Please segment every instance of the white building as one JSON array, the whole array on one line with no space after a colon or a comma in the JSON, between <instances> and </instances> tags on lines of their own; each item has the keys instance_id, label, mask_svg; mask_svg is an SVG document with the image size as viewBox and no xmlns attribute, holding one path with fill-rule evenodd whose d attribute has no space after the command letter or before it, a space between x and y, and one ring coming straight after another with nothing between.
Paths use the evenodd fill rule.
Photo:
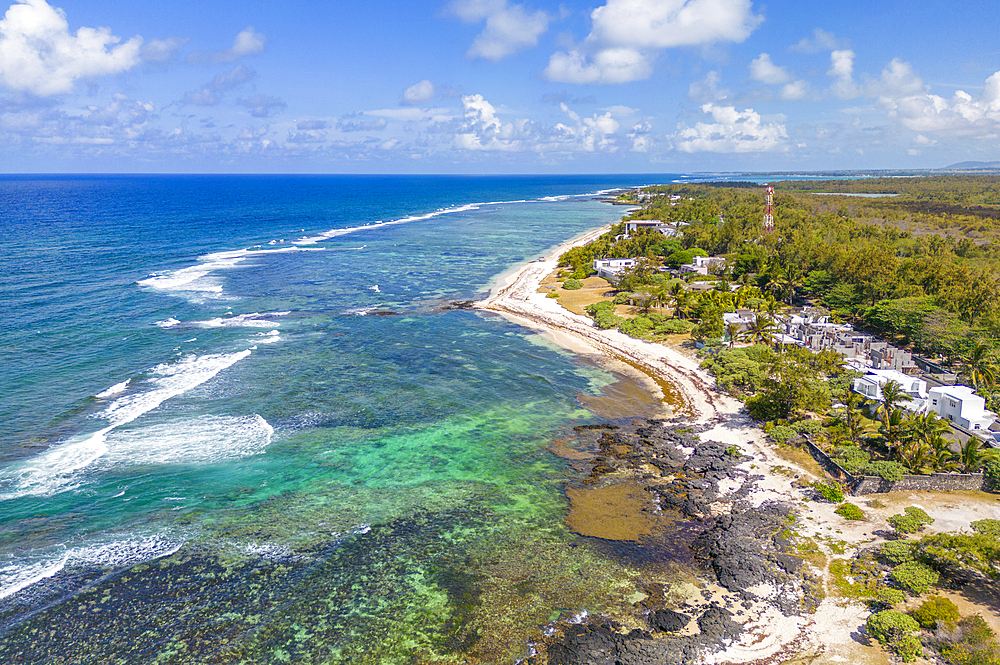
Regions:
<instances>
[{"instance_id":1,"label":"white building","mask_svg":"<svg viewBox=\"0 0 1000 665\"><path fill-rule=\"evenodd\" d=\"M882 402L881 387L890 381L895 381L912 400L901 403L901 406L915 413L924 413L928 405L928 393L926 381L894 370L874 370L869 370L867 375L855 379L852 386L853 391L871 400Z\"/></svg>"},{"instance_id":2,"label":"white building","mask_svg":"<svg viewBox=\"0 0 1000 665\"><path fill-rule=\"evenodd\" d=\"M985 409L985 402L984 398L974 394L973 388L966 386L941 386L932 388L929 392L929 409L935 412L940 416L968 430L987 430L996 418L996 414Z\"/></svg>"},{"instance_id":3,"label":"white building","mask_svg":"<svg viewBox=\"0 0 1000 665\"><path fill-rule=\"evenodd\" d=\"M621 258L619 259L595 259L593 263L593 267L599 277L614 280L621 271L633 268L636 264L637 258Z\"/></svg>"},{"instance_id":4,"label":"white building","mask_svg":"<svg viewBox=\"0 0 1000 665\"><path fill-rule=\"evenodd\" d=\"M680 272L689 272L704 275L708 275L711 267L724 267L726 262L725 258L719 257L694 256L691 264L685 264L680 266Z\"/></svg>"}]
</instances>

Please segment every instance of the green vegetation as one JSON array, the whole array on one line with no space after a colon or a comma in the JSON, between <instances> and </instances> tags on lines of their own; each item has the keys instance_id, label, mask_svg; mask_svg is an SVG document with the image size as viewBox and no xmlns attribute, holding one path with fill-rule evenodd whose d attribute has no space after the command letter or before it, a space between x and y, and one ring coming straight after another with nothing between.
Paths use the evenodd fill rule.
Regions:
<instances>
[{"instance_id":1,"label":"green vegetation","mask_svg":"<svg viewBox=\"0 0 1000 665\"><path fill-rule=\"evenodd\" d=\"M576 278L571 277L564 282L562 286L565 290L579 290L583 288L583 284L581 280Z\"/></svg>"},{"instance_id":2,"label":"green vegetation","mask_svg":"<svg viewBox=\"0 0 1000 665\"><path fill-rule=\"evenodd\" d=\"M958 623L956 631L950 640L946 640L938 646L940 652L952 665L1000 665L1000 646L994 633L979 615L962 618Z\"/></svg>"},{"instance_id":3,"label":"green vegetation","mask_svg":"<svg viewBox=\"0 0 1000 665\"><path fill-rule=\"evenodd\" d=\"M879 554L883 560L894 566L914 560L914 550L917 542L910 540L901 540L882 543Z\"/></svg>"},{"instance_id":4,"label":"green vegetation","mask_svg":"<svg viewBox=\"0 0 1000 665\"><path fill-rule=\"evenodd\" d=\"M828 483L818 482L813 483L813 487L823 498L832 503L842 503L844 499L842 488L835 482Z\"/></svg>"},{"instance_id":5,"label":"green vegetation","mask_svg":"<svg viewBox=\"0 0 1000 665\"><path fill-rule=\"evenodd\" d=\"M848 503L844 503L835 510L837 514L848 520L861 521L866 519L862 510L856 505Z\"/></svg>"},{"instance_id":6,"label":"green vegetation","mask_svg":"<svg viewBox=\"0 0 1000 665\"><path fill-rule=\"evenodd\" d=\"M891 579L901 587L915 595L920 595L926 592L930 586L937 583L940 575L933 569L928 566L917 561L908 561L894 567L890 573Z\"/></svg>"},{"instance_id":7,"label":"green vegetation","mask_svg":"<svg viewBox=\"0 0 1000 665\"><path fill-rule=\"evenodd\" d=\"M909 534L916 533L934 521L923 509L913 506L904 509L904 513L890 516L888 519L889 524L895 529L898 534Z\"/></svg>"},{"instance_id":8,"label":"green vegetation","mask_svg":"<svg viewBox=\"0 0 1000 665\"><path fill-rule=\"evenodd\" d=\"M866 626L869 633L879 641L882 645L890 647L904 662L913 662L920 653L920 641L914 634L920 627L916 620L906 614L893 610L884 610L871 615L867 620Z\"/></svg>"},{"instance_id":9,"label":"green vegetation","mask_svg":"<svg viewBox=\"0 0 1000 665\"><path fill-rule=\"evenodd\" d=\"M923 629L932 629L940 627L953 628L960 618L959 611L956 605L948 599L940 596L931 596L918 608L909 613Z\"/></svg>"}]
</instances>

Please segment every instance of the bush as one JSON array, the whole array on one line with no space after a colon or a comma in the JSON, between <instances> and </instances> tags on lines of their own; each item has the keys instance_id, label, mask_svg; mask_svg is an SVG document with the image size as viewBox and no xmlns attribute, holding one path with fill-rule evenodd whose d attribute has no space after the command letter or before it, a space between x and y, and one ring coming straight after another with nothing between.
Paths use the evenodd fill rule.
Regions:
<instances>
[{"instance_id":1,"label":"bush","mask_svg":"<svg viewBox=\"0 0 1000 665\"><path fill-rule=\"evenodd\" d=\"M656 325L655 332L659 334L683 334L691 331L696 326L692 322L681 319L666 319Z\"/></svg>"},{"instance_id":2,"label":"bush","mask_svg":"<svg viewBox=\"0 0 1000 665\"><path fill-rule=\"evenodd\" d=\"M848 520L864 520L865 518L864 514L858 506L849 503L845 503L837 508L835 512Z\"/></svg>"},{"instance_id":3,"label":"bush","mask_svg":"<svg viewBox=\"0 0 1000 665\"><path fill-rule=\"evenodd\" d=\"M579 290L583 288L583 284L581 280L577 278L573 277L566 280L563 284L563 289L568 290Z\"/></svg>"},{"instance_id":4,"label":"bush","mask_svg":"<svg viewBox=\"0 0 1000 665\"><path fill-rule=\"evenodd\" d=\"M872 597L873 602L883 606L891 607L904 602L906 597L903 591L891 587L879 585Z\"/></svg>"},{"instance_id":5,"label":"bush","mask_svg":"<svg viewBox=\"0 0 1000 665\"><path fill-rule=\"evenodd\" d=\"M937 583L939 579L939 574L931 568L916 561L910 561L894 567L890 573L891 579L904 589L916 595L920 595L926 592L931 585Z\"/></svg>"},{"instance_id":6,"label":"bush","mask_svg":"<svg viewBox=\"0 0 1000 665\"><path fill-rule=\"evenodd\" d=\"M783 425L773 426L768 433L768 437L775 442L779 444L784 444L798 433L793 428Z\"/></svg>"},{"instance_id":7,"label":"bush","mask_svg":"<svg viewBox=\"0 0 1000 665\"><path fill-rule=\"evenodd\" d=\"M585 306L585 310L594 318L596 326L601 329L608 329L617 328L624 319L618 316L614 312L614 303L607 301L603 301Z\"/></svg>"},{"instance_id":8,"label":"bush","mask_svg":"<svg viewBox=\"0 0 1000 665\"><path fill-rule=\"evenodd\" d=\"M560 295L556 292L551 292L547 294L546 293L546 297L551 298L558 298L559 296Z\"/></svg>"},{"instance_id":9,"label":"bush","mask_svg":"<svg viewBox=\"0 0 1000 665\"><path fill-rule=\"evenodd\" d=\"M900 534L907 534L916 533L935 521L923 510L915 506L911 506L904 509L904 513L891 516L888 519L889 524Z\"/></svg>"},{"instance_id":10,"label":"bush","mask_svg":"<svg viewBox=\"0 0 1000 665\"><path fill-rule=\"evenodd\" d=\"M1000 520L992 519L985 519L981 520L975 521L970 525L975 532L997 539L1000 539Z\"/></svg>"},{"instance_id":11,"label":"bush","mask_svg":"<svg viewBox=\"0 0 1000 665\"><path fill-rule=\"evenodd\" d=\"M886 542L882 544L879 553L882 559L894 566L914 560L914 541L905 540Z\"/></svg>"},{"instance_id":12,"label":"bush","mask_svg":"<svg viewBox=\"0 0 1000 665\"><path fill-rule=\"evenodd\" d=\"M877 461L869 464L864 470L865 475L875 475L879 476L885 480L892 482L902 480L907 473L907 468L898 462L884 461Z\"/></svg>"},{"instance_id":13,"label":"bush","mask_svg":"<svg viewBox=\"0 0 1000 665\"><path fill-rule=\"evenodd\" d=\"M883 645L891 648L901 657L904 662L912 662L920 652L920 644L914 633L919 629L919 625L912 617L894 610L885 610L871 615L866 622L867 631Z\"/></svg>"},{"instance_id":14,"label":"bush","mask_svg":"<svg viewBox=\"0 0 1000 665\"><path fill-rule=\"evenodd\" d=\"M814 489L825 499L833 503L842 503L844 499L843 492L839 484L833 482L829 483L815 482L813 485Z\"/></svg>"},{"instance_id":15,"label":"bush","mask_svg":"<svg viewBox=\"0 0 1000 665\"><path fill-rule=\"evenodd\" d=\"M1000 646L997 642L994 633L978 614L961 619L958 623L958 633L961 637L958 641L940 648L941 654L955 665L998 665L1000 661Z\"/></svg>"},{"instance_id":16,"label":"bush","mask_svg":"<svg viewBox=\"0 0 1000 665\"><path fill-rule=\"evenodd\" d=\"M960 618L957 606L949 599L939 596L931 596L918 608L909 613L919 623L922 628L931 629L941 627L952 629Z\"/></svg>"}]
</instances>

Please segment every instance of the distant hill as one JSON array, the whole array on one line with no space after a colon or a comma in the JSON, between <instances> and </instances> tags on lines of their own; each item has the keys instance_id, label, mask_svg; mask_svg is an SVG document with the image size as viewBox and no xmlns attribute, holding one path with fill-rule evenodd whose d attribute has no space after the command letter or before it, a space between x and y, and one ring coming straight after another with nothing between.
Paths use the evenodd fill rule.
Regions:
<instances>
[{"instance_id":1,"label":"distant hill","mask_svg":"<svg viewBox=\"0 0 1000 665\"><path fill-rule=\"evenodd\" d=\"M958 163L957 163L937 170L959 170L963 171L976 170L1000 170L1000 161L985 162L973 161L967 161Z\"/></svg>"}]
</instances>

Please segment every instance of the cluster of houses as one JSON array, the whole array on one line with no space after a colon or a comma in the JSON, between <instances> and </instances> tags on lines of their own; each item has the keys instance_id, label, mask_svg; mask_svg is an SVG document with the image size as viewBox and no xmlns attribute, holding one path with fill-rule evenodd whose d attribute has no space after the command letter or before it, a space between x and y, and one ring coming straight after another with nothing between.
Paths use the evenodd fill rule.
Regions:
<instances>
[{"instance_id":1,"label":"cluster of houses","mask_svg":"<svg viewBox=\"0 0 1000 665\"><path fill-rule=\"evenodd\" d=\"M921 369L909 352L856 330L848 324L830 322L829 317L809 308L775 321L780 331L775 340L779 344L800 346L818 352L827 349L833 350L845 356L845 367L865 374L853 381L853 391L872 401L881 401L881 386L890 381L895 381L911 399L900 405L916 414L935 413L955 426L993 443L1000 441L1000 432L992 432L998 415L986 409L984 398L975 394L973 388L963 385L945 385L942 380L955 379L954 375L927 375L923 378ZM751 310L742 309L724 315L724 324L735 324L743 330L755 320L756 313Z\"/></svg>"}]
</instances>

